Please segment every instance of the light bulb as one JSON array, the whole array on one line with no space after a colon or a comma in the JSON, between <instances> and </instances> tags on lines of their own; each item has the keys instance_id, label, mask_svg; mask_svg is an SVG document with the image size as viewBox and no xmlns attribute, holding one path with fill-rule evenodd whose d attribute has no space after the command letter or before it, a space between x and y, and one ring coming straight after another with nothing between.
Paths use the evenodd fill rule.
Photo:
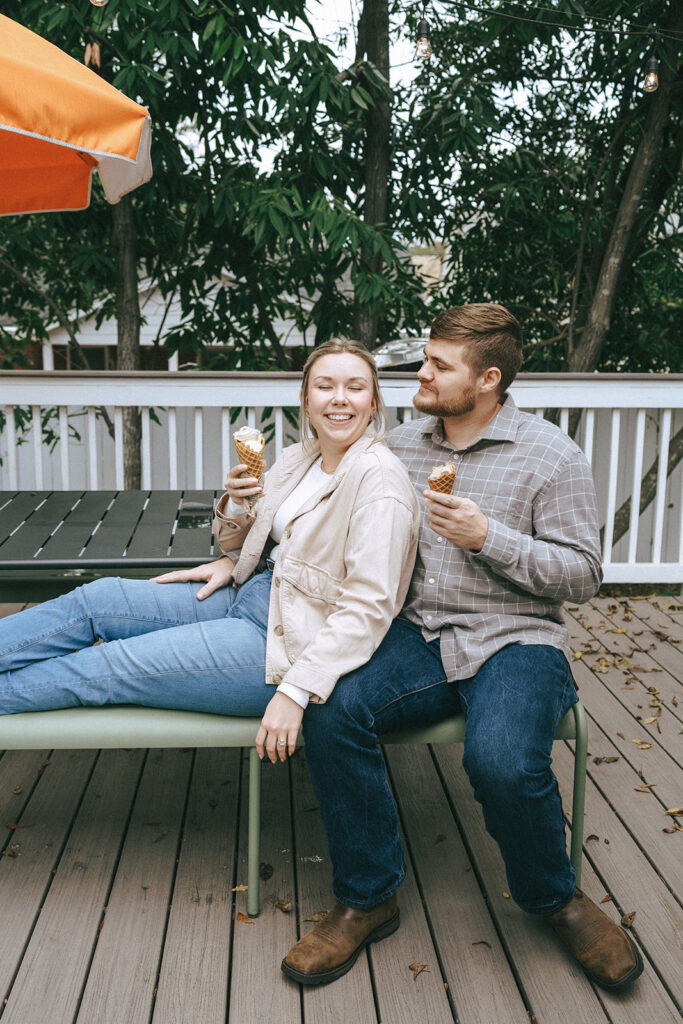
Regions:
<instances>
[{"instance_id":1,"label":"light bulb","mask_svg":"<svg viewBox=\"0 0 683 1024\"><path fill-rule=\"evenodd\" d=\"M431 56L433 51L430 40L430 31L428 23L424 18L419 22L418 29L418 37L416 47L416 59L428 60Z\"/></svg>"},{"instance_id":2,"label":"light bulb","mask_svg":"<svg viewBox=\"0 0 683 1024\"><path fill-rule=\"evenodd\" d=\"M653 57L648 60L646 67L646 73L643 85L644 91L649 93L657 90L659 84L658 73L658 62L656 58Z\"/></svg>"},{"instance_id":3,"label":"light bulb","mask_svg":"<svg viewBox=\"0 0 683 1024\"><path fill-rule=\"evenodd\" d=\"M90 0L91 4L97 7L104 7L110 1L108 0Z\"/></svg>"}]
</instances>

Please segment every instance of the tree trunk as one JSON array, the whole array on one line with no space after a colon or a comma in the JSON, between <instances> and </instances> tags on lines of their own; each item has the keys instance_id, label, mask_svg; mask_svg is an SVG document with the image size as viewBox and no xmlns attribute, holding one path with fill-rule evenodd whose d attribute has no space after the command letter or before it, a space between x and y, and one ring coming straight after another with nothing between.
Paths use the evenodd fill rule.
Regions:
<instances>
[{"instance_id":1,"label":"tree trunk","mask_svg":"<svg viewBox=\"0 0 683 1024\"><path fill-rule=\"evenodd\" d=\"M389 99L377 89L371 89L373 105L366 114L366 131L364 151L364 179L365 191L363 218L366 223L373 226L385 224L387 220L391 148L391 107ZM359 51L364 49L368 59L389 82L389 19L388 0L364 0L359 32L358 60L362 55ZM358 338L371 348L376 346L380 311L378 305L362 304L356 302L355 329ZM364 267L369 274L379 274L382 266L381 255L364 254Z\"/></svg>"},{"instance_id":2,"label":"tree trunk","mask_svg":"<svg viewBox=\"0 0 683 1024\"><path fill-rule=\"evenodd\" d=\"M136 235L131 198L127 194L112 208L113 230L112 239L115 246L117 261L116 300L117 324L117 370L140 370L140 316L136 257ZM140 416L137 407L128 407L123 410L124 482L125 489L139 489L141 485L141 462L140 443L141 439Z\"/></svg>"},{"instance_id":3,"label":"tree trunk","mask_svg":"<svg viewBox=\"0 0 683 1024\"><path fill-rule=\"evenodd\" d=\"M601 265L594 294L587 315L580 342L568 353L568 370L572 372L589 372L597 368L605 337L609 329L617 292L618 283L627 254L637 215L669 116L673 86L676 77L674 45L668 42L669 60L660 62L660 82L658 90L653 94L643 129L643 134L634 156ZM680 8L667 26L667 31L679 33L683 30L683 8Z\"/></svg>"}]
</instances>

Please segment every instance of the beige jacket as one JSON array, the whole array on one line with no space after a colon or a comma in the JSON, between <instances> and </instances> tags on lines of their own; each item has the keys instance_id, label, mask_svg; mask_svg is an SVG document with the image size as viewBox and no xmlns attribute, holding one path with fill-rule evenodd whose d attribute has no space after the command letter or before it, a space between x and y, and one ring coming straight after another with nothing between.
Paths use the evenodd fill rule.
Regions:
<instances>
[{"instance_id":1,"label":"beige jacket","mask_svg":"<svg viewBox=\"0 0 683 1024\"><path fill-rule=\"evenodd\" d=\"M419 504L404 467L383 443L367 433L347 451L334 474L302 507L283 534L274 571L269 608L266 661L266 682L276 685L285 680L309 691L313 702L325 702L340 677L366 663L378 647L406 596L415 558L419 526ZM216 510L214 532L222 552L229 555L241 546L233 579L242 584L258 566L267 544L275 512L320 454L317 441L288 447L265 476L263 497L256 503L256 520L225 514L228 496L224 494Z\"/></svg>"}]
</instances>

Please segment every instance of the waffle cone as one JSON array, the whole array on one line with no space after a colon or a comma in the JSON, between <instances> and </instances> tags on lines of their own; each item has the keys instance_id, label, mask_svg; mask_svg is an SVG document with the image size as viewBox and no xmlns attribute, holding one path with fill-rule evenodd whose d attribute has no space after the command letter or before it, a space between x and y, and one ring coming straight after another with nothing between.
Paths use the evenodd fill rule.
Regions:
<instances>
[{"instance_id":1,"label":"waffle cone","mask_svg":"<svg viewBox=\"0 0 683 1024\"><path fill-rule=\"evenodd\" d=\"M449 460L445 463L439 466L434 466L432 472L428 478L428 486L433 492L448 494L452 493L456 475L456 468L454 463Z\"/></svg>"},{"instance_id":2,"label":"waffle cone","mask_svg":"<svg viewBox=\"0 0 683 1024\"><path fill-rule=\"evenodd\" d=\"M258 454L235 438L234 442L236 450L240 463L245 464L248 468L249 474L259 480L265 471L266 463L262 456Z\"/></svg>"},{"instance_id":3,"label":"waffle cone","mask_svg":"<svg viewBox=\"0 0 683 1024\"><path fill-rule=\"evenodd\" d=\"M455 473L443 474L436 479L428 478L428 484L430 489L435 492L448 494L452 493L453 486L455 481Z\"/></svg>"}]
</instances>

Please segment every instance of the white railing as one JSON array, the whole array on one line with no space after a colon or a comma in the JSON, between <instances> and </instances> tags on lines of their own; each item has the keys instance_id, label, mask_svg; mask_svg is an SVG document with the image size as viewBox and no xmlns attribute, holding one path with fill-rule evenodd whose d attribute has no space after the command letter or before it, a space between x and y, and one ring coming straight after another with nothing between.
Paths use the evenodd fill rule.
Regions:
<instances>
[{"instance_id":1,"label":"white railing","mask_svg":"<svg viewBox=\"0 0 683 1024\"><path fill-rule=\"evenodd\" d=\"M123 407L136 406L142 411L142 489L196 489L221 486L226 469L236 461L231 434L242 423L267 424L271 437L270 460L297 435L284 410L297 411L300 375L285 373L76 373L29 371L0 371L0 406L5 416L5 427L0 437L0 489L74 490L123 488ZM568 430L572 409L582 411L576 438L593 466L601 513L606 581L613 582L683 582L683 463L667 477L670 443L683 424L683 375L568 375L522 374L510 390L519 406L539 415L558 409L560 427ZM383 373L382 390L393 421L413 416L412 397L416 387L413 374ZM656 466L656 495L646 510L639 515L641 479L652 465ZM616 512L631 497L628 533L614 543L614 529ZM52 453L43 442L41 431L32 429L50 411L56 442ZM22 410L26 430L16 430L15 409ZM99 411L105 407L114 430L113 440Z\"/></svg>"}]
</instances>

